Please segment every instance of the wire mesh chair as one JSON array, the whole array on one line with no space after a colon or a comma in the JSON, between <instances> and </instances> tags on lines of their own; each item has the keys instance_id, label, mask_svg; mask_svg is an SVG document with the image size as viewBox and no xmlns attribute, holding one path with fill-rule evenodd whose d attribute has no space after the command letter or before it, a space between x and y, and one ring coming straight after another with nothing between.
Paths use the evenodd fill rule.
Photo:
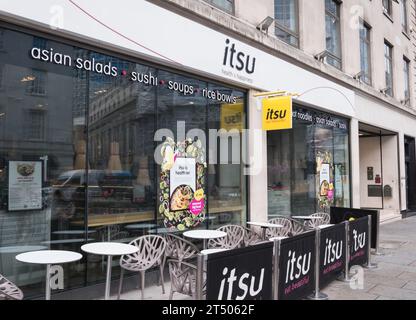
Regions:
<instances>
[{"instance_id":1,"label":"wire mesh chair","mask_svg":"<svg viewBox=\"0 0 416 320\"><path fill-rule=\"evenodd\" d=\"M120 264L121 270L118 297L119 300L122 288L124 273L125 270L139 272L141 276L141 287L142 299L144 299L145 275L146 270L147 270L158 264L166 249L166 241L161 236L153 235L147 235L137 238L128 244L133 245L140 249L136 253L129 255L123 255L120 259ZM164 293L164 283L162 265L160 264L162 289Z\"/></svg>"},{"instance_id":2,"label":"wire mesh chair","mask_svg":"<svg viewBox=\"0 0 416 320\"><path fill-rule=\"evenodd\" d=\"M238 248L243 242L245 234L245 230L241 226L235 225L227 225L221 227L215 230L226 232L227 236L220 238L213 239L209 239L208 244L208 248L214 248L233 249Z\"/></svg>"},{"instance_id":3,"label":"wire mesh chair","mask_svg":"<svg viewBox=\"0 0 416 320\"><path fill-rule=\"evenodd\" d=\"M290 220L292 224L292 228L290 234L291 236L295 236L304 232L308 230L307 229L305 226L305 225L294 219L290 219Z\"/></svg>"},{"instance_id":4,"label":"wire mesh chair","mask_svg":"<svg viewBox=\"0 0 416 320\"><path fill-rule=\"evenodd\" d=\"M0 300L23 300L24 295L22 291L12 282L0 274Z\"/></svg>"},{"instance_id":5,"label":"wire mesh chair","mask_svg":"<svg viewBox=\"0 0 416 320\"><path fill-rule=\"evenodd\" d=\"M325 225L330 223L330 215L327 213L319 212L321 213L315 213L310 216L312 217L316 217L321 219L313 219L309 221L306 222L306 225L308 229L313 229L321 225Z\"/></svg>"},{"instance_id":6,"label":"wire mesh chair","mask_svg":"<svg viewBox=\"0 0 416 320\"><path fill-rule=\"evenodd\" d=\"M267 238L280 237L288 237L290 234L292 230L292 223L290 219L284 216L281 216L268 220L269 223L274 224L279 224L283 226L284 227L278 228L270 228L266 229L266 236Z\"/></svg>"},{"instance_id":7,"label":"wire mesh chair","mask_svg":"<svg viewBox=\"0 0 416 320\"><path fill-rule=\"evenodd\" d=\"M254 245L262 241L262 239L261 235L256 232L252 229L244 227L243 227L245 231L244 240L243 239L244 246L249 246Z\"/></svg>"}]
</instances>

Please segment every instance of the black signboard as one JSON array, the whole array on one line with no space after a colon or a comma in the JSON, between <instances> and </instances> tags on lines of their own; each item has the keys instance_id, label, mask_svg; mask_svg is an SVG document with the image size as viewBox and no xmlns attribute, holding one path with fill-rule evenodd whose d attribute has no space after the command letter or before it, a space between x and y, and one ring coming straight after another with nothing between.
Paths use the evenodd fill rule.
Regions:
<instances>
[{"instance_id":1,"label":"black signboard","mask_svg":"<svg viewBox=\"0 0 416 320\"><path fill-rule=\"evenodd\" d=\"M279 269L278 298L280 300L296 300L304 298L314 292L315 266L315 231L313 231L282 240L280 248Z\"/></svg>"},{"instance_id":2,"label":"black signboard","mask_svg":"<svg viewBox=\"0 0 416 320\"><path fill-rule=\"evenodd\" d=\"M272 282L273 242L266 242L258 245L207 255L207 291L206 296L207 300L272 300Z\"/></svg>"},{"instance_id":3,"label":"black signboard","mask_svg":"<svg viewBox=\"0 0 416 320\"><path fill-rule=\"evenodd\" d=\"M368 238L368 216L349 222L349 240L350 254L349 265L365 265L368 261L368 247L369 243Z\"/></svg>"},{"instance_id":4,"label":"black signboard","mask_svg":"<svg viewBox=\"0 0 416 320\"><path fill-rule=\"evenodd\" d=\"M338 277L345 267L346 257L345 246L346 248L346 233L345 224L341 223L321 230L320 239L320 261L319 265L320 269L319 283L319 287L322 288Z\"/></svg>"},{"instance_id":5,"label":"black signboard","mask_svg":"<svg viewBox=\"0 0 416 320\"><path fill-rule=\"evenodd\" d=\"M331 224L336 224L340 223L344 221L348 221L352 218L356 219L370 215L371 215L372 219L371 228L371 248L377 249L378 222L378 210L358 209L348 208L334 207L330 207Z\"/></svg>"}]
</instances>

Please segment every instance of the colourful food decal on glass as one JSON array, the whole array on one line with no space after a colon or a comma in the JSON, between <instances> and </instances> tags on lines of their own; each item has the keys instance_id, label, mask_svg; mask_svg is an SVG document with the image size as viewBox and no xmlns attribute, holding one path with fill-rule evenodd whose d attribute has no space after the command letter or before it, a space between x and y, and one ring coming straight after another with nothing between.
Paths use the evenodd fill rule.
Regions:
<instances>
[{"instance_id":1,"label":"colourful food decal on glass","mask_svg":"<svg viewBox=\"0 0 416 320\"><path fill-rule=\"evenodd\" d=\"M180 230L180 231L195 227L205 220L205 174L207 166L205 160L205 151L202 145L201 141L188 139L182 142L175 143L172 138L167 138L161 148L162 160L160 178L160 195L159 214L161 214L164 220L164 225L168 228Z\"/></svg>"}]
</instances>

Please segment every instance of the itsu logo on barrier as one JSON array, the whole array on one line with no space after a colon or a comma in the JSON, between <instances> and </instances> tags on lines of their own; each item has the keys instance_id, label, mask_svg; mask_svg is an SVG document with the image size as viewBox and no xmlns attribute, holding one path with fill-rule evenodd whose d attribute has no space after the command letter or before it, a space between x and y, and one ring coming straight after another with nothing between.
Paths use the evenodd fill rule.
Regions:
<instances>
[{"instance_id":1,"label":"itsu logo on barrier","mask_svg":"<svg viewBox=\"0 0 416 320\"><path fill-rule=\"evenodd\" d=\"M363 218L358 219L349 223L349 234L350 256L350 265L362 265L368 262L368 248L369 244L368 233L368 216Z\"/></svg>"},{"instance_id":2,"label":"itsu logo on barrier","mask_svg":"<svg viewBox=\"0 0 416 320\"><path fill-rule=\"evenodd\" d=\"M273 242L242 248L208 255L207 264L207 292L206 296L207 300L272 300L272 271L273 249Z\"/></svg>"},{"instance_id":3,"label":"itsu logo on barrier","mask_svg":"<svg viewBox=\"0 0 416 320\"><path fill-rule=\"evenodd\" d=\"M235 300L246 300L247 297L251 298L255 297L262 291L264 278L264 268L261 269L259 279L256 280L256 275L251 275L247 272L242 274L239 278L236 275L236 268L232 269L230 273L228 274L228 267L224 267L223 271L223 275L229 277L222 280L218 296L218 300L224 300L225 297L227 300L231 300L233 296L233 291L234 283L238 284L238 288L241 293L235 297ZM229 289L225 290L226 286ZM257 283L257 289L256 286L256 281ZM223 294L226 293L226 296Z\"/></svg>"}]
</instances>

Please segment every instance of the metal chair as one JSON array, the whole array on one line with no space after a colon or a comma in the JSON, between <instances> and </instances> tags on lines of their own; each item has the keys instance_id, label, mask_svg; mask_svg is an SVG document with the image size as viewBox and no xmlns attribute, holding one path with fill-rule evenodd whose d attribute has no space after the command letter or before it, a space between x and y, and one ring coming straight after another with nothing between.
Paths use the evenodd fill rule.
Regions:
<instances>
[{"instance_id":1,"label":"metal chair","mask_svg":"<svg viewBox=\"0 0 416 320\"><path fill-rule=\"evenodd\" d=\"M243 242L245 234L245 230L241 226L235 225L227 225L221 227L215 230L226 232L227 236L221 238L213 239L208 240L208 248L214 248L233 249L238 248Z\"/></svg>"},{"instance_id":2,"label":"metal chair","mask_svg":"<svg viewBox=\"0 0 416 320\"><path fill-rule=\"evenodd\" d=\"M249 246L254 245L262 241L262 237L258 233L253 230L249 228L243 227L245 231L244 239L243 242L245 247Z\"/></svg>"},{"instance_id":3,"label":"metal chair","mask_svg":"<svg viewBox=\"0 0 416 320\"><path fill-rule=\"evenodd\" d=\"M313 229L321 225L325 225L330 223L330 215L327 213L319 212L321 213L315 213L310 216L313 217L318 217L322 219L313 219L309 221L307 221L306 225L308 229Z\"/></svg>"},{"instance_id":4,"label":"metal chair","mask_svg":"<svg viewBox=\"0 0 416 320\"><path fill-rule=\"evenodd\" d=\"M266 236L267 238L280 237L285 237L289 236L292 230L292 223L290 219L284 216L280 216L275 218L268 220L269 223L274 224L279 224L283 226L284 227L278 228L270 228L266 229Z\"/></svg>"},{"instance_id":5,"label":"metal chair","mask_svg":"<svg viewBox=\"0 0 416 320\"><path fill-rule=\"evenodd\" d=\"M0 300L23 300L24 295L23 294L23 293L16 285L0 274Z\"/></svg>"},{"instance_id":6,"label":"metal chair","mask_svg":"<svg viewBox=\"0 0 416 320\"><path fill-rule=\"evenodd\" d=\"M171 301L175 292L190 296L196 301L196 286L197 270L197 266L187 262L174 259L170 259L166 262L168 263L169 273L171 281L171 289L169 297Z\"/></svg>"},{"instance_id":7,"label":"metal chair","mask_svg":"<svg viewBox=\"0 0 416 320\"><path fill-rule=\"evenodd\" d=\"M167 245L165 252L165 258L174 259L181 261L185 261L190 259L195 258L200 251L194 244L178 236L171 234L165 234L165 238Z\"/></svg>"},{"instance_id":8,"label":"metal chair","mask_svg":"<svg viewBox=\"0 0 416 320\"><path fill-rule=\"evenodd\" d=\"M302 233L306 231L304 224L303 224L298 221L294 219L289 218L292 224L292 228L290 234L291 236L295 236Z\"/></svg>"},{"instance_id":9,"label":"metal chair","mask_svg":"<svg viewBox=\"0 0 416 320\"><path fill-rule=\"evenodd\" d=\"M124 274L124 270L139 272L141 275L141 285L142 299L144 299L145 275L145 271L158 264L166 249L166 241L161 236L153 235L144 235L129 243L139 248L138 252L131 255L123 255L120 259L120 264L121 270L118 297L120 299ZM162 264L160 264L162 289L164 293L164 284Z\"/></svg>"}]
</instances>

